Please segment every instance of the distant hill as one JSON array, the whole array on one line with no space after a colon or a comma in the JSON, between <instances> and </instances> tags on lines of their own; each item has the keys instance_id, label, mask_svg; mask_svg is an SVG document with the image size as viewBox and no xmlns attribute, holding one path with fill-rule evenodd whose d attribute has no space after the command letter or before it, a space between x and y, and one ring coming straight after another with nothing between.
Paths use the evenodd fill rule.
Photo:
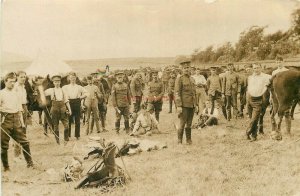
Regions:
<instances>
[{"instance_id":1,"label":"distant hill","mask_svg":"<svg viewBox=\"0 0 300 196\"><path fill-rule=\"evenodd\" d=\"M30 61L33 60L28 57L23 55L22 55L10 52L4 51L1 54L1 64L7 63L18 62L23 62Z\"/></svg>"},{"instance_id":2,"label":"distant hill","mask_svg":"<svg viewBox=\"0 0 300 196\"><path fill-rule=\"evenodd\" d=\"M175 57L135 57L131 58L117 58L95 59L69 60L64 61L72 67L76 71L82 74L86 74L90 73L99 69L105 68L106 65L110 65L110 70L123 69L136 69L140 67L156 67L156 68L174 64ZM23 70L27 68L31 64L33 60L19 55L12 54L6 53L5 56L5 60L1 61L1 70L7 70L12 71Z\"/></svg>"}]
</instances>

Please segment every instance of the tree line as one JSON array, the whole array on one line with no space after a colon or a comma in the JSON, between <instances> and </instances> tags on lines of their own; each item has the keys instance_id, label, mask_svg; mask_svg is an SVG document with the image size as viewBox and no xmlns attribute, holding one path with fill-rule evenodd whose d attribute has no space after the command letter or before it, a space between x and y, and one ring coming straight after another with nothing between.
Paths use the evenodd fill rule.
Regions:
<instances>
[{"instance_id":1,"label":"tree line","mask_svg":"<svg viewBox=\"0 0 300 196\"><path fill-rule=\"evenodd\" d=\"M268 26L253 26L240 33L239 41L235 44L227 42L217 48L212 45L202 50L196 49L191 55L191 59L194 64L210 63L214 63L216 62L220 63L235 62L252 61L259 60L271 60L276 58L276 56L282 56L287 58L295 56L300 54L300 7L291 13L292 23L290 28L285 32L280 30L274 33L269 34L265 34L265 30Z\"/></svg>"}]
</instances>

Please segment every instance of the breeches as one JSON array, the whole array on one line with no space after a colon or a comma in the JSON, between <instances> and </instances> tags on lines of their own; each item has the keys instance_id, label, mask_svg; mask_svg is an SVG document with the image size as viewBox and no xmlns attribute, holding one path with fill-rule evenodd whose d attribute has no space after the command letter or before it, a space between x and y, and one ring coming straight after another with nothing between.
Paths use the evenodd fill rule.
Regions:
<instances>
[{"instance_id":1,"label":"breeches","mask_svg":"<svg viewBox=\"0 0 300 196\"><path fill-rule=\"evenodd\" d=\"M194 114L194 108L190 108L182 107L182 112L180 116L180 129L189 128L191 128L193 118Z\"/></svg>"}]
</instances>

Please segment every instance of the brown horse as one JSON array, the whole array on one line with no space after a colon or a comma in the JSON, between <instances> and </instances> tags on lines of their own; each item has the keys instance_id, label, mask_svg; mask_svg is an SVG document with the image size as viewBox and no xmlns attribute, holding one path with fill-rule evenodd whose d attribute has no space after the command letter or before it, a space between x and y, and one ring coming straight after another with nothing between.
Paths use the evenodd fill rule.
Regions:
<instances>
[{"instance_id":1,"label":"brown horse","mask_svg":"<svg viewBox=\"0 0 300 196\"><path fill-rule=\"evenodd\" d=\"M288 134L290 134L291 126L291 119L290 110L292 105L295 100L299 100L300 96L300 71L289 70L289 71L282 72L275 75L272 82L272 90L273 110L271 114L272 130L272 134L274 139L281 140L281 125L283 117L285 115L286 126L286 130ZM277 125L275 117L277 113L279 120Z\"/></svg>"}]
</instances>

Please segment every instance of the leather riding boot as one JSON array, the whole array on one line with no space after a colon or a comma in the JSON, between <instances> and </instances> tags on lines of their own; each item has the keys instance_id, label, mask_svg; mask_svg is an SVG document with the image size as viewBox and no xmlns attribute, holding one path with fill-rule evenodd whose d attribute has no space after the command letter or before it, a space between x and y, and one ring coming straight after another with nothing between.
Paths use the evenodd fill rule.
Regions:
<instances>
[{"instance_id":1,"label":"leather riding boot","mask_svg":"<svg viewBox=\"0 0 300 196\"><path fill-rule=\"evenodd\" d=\"M172 113L172 103L170 103L169 106L169 113Z\"/></svg>"},{"instance_id":2,"label":"leather riding boot","mask_svg":"<svg viewBox=\"0 0 300 196\"><path fill-rule=\"evenodd\" d=\"M127 134L130 132L129 121L127 120L125 121L124 122L125 130Z\"/></svg>"},{"instance_id":3,"label":"leather riding boot","mask_svg":"<svg viewBox=\"0 0 300 196\"><path fill-rule=\"evenodd\" d=\"M7 150L2 150L1 154L1 158L4 169L4 171L9 171L10 169L9 170L8 157Z\"/></svg>"},{"instance_id":4,"label":"leather riding boot","mask_svg":"<svg viewBox=\"0 0 300 196\"><path fill-rule=\"evenodd\" d=\"M186 141L188 145L191 145L192 144L191 135L191 128L187 128L185 129L186 137Z\"/></svg>"},{"instance_id":5,"label":"leather riding boot","mask_svg":"<svg viewBox=\"0 0 300 196\"><path fill-rule=\"evenodd\" d=\"M178 129L178 133L177 131L178 135L178 144L182 144L183 134L183 129Z\"/></svg>"},{"instance_id":6,"label":"leather riding boot","mask_svg":"<svg viewBox=\"0 0 300 196\"><path fill-rule=\"evenodd\" d=\"M27 163L27 167L30 168L28 167L33 167L33 162L31 156L30 148L29 144L24 145L22 146L23 148L23 154L25 159Z\"/></svg>"},{"instance_id":7,"label":"leather riding boot","mask_svg":"<svg viewBox=\"0 0 300 196\"><path fill-rule=\"evenodd\" d=\"M116 121L118 122L115 122L115 126L116 132L118 135L120 128L120 121Z\"/></svg>"}]
</instances>

